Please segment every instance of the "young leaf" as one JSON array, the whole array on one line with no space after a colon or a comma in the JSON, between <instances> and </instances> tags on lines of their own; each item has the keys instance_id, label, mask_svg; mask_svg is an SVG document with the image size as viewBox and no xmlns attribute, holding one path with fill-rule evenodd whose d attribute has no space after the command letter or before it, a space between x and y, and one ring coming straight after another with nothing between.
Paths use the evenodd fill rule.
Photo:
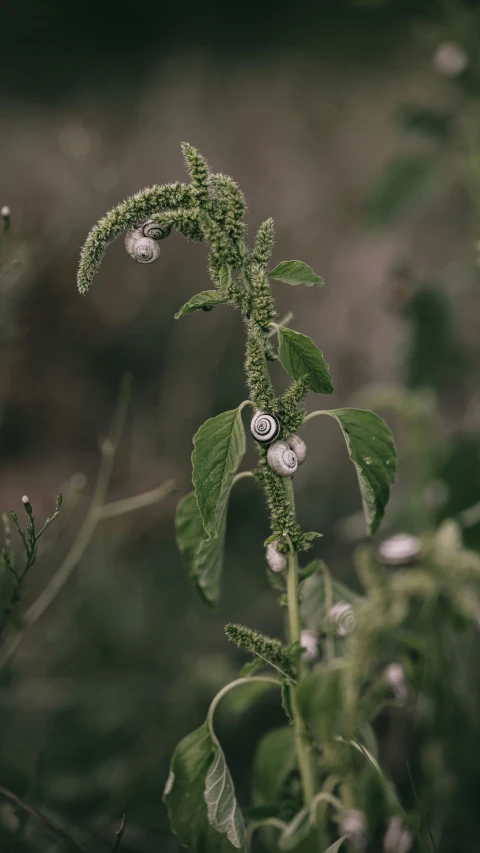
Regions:
<instances>
[{"instance_id":1,"label":"young leaf","mask_svg":"<svg viewBox=\"0 0 480 853\"><path fill-rule=\"evenodd\" d=\"M192 297L188 302L184 304L174 316L175 320L201 309L208 310L219 304L224 304L228 302L228 298L215 290L207 290L199 293Z\"/></svg>"},{"instance_id":2,"label":"young leaf","mask_svg":"<svg viewBox=\"0 0 480 853\"><path fill-rule=\"evenodd\" d=\"M212 731L211 735L216 751L216 755L207 774L205 782L205 800L207 807L209 824L220 833L224 833L234 848L241 851L247 851L248 849L244 820L236 799L233 782L223 752L217 739Z\"/></svg>"},{"instance_id":3,"label":"young leaf","mask_svg":"<svg viewBox=\"0 0 480 853\"><path fill-rule=\"evenodd\" d=\"M324 412L336 419L342 430L347 446L350 458L356 468L368 532L371 536L377 531L384 514L389 498L390 488L394 481L396 470L396 451L392 433L382 418L368 410L344 408Z\"/></svg>"},{"instance_id":4,"label":"young leaf","mask_svg":"<svg viewBox=\"0 0 480 853\"><path fill-rule=\"evenodd\" d=\"M253 803L257 806L267 806L273 809L278 805L279 794L285 781L296 765L296 759L294 735L291 727L287 726L274 729L266 733L259 742L255 756L253 770Z\"/></svg>"},{"instance_id":5,"label":"young leaf","mask_svg":"<svg viewBox=\"0 0 480 853\"><path fill-rule=\"evenodd\" d=\"M194 449L192 454L193 480L198 506L205 531L210 538L218 537L232 483L246 449L245 433L241 416L242 405L237 409L225 412L206 421L200 428L193 439Z\"/></svg>"},{"instance_id":6,"label":"young leaf","mask_svg":"<svg viewBox=\"0 0 480 853\"><path fill-rule=\"evenodd\" d=\"M303 284L309 287L314 286L320 287L324 284L324 280L313 272L312 268L300 261L293 260L291 261L285 261L278 264L275 269L268 273L269 277L295 286L296 285Z\"/></svg>"},{"instance_id":7,"label":"young leaf","mask_svg":"<svg viewBox=\"0 0 480 853\"><path fill-rule=\"evenodd\" d=\"M309 337L285 327L278 327L279 345L279 358L283 366L289 375L296 380L306 376L308 380L308 387L315 392L323 394L333 394L332 380L328 370L328 366L324 360L322 352L318 349Z\"/></svg>"},{"instance_id":8,"label":"young leaf","mask_svg":"<svg viewBox=\"0 0 480 853\"><path fill-rule=\"evenodd\" d=\"M322 565L322 560L318 559L314 559L305 567L299 571L299 580L303 581L312 576L318 573ZM302 590L305 590L305 584L302 588Z\"/></svg>"},{"instance_id":9,"label":"young leaf","mask_svg":"<svg viewBox=\"0 0 480 853\"><path fill-rule=\"evenodd\" d=\"M210 539L206 537L194 492L192 491L181 499L177 507L175 522L177 543L187 572L207 606L214 608L218 605L220 599L226 520L226 511L223 517L218 537Z\"/></svg>"},{"instance_id":10,"label":"young leaf","mask_svg":"<svg viewBox=\"0 0 480 853\"><path fill-rule=\"evenodd\" d=\"M191 853L233 853L239 851L246 853L248 849L243 820L236 801L232 782L220 746L212 736L208 723L203 724L179 743L172 758L170 775L166 785L163 798L168 810L171 827ZM216 784L217 777L224 778L225 786L229 799L219 796L219 789Z\"/></svg>"}]
</instances>

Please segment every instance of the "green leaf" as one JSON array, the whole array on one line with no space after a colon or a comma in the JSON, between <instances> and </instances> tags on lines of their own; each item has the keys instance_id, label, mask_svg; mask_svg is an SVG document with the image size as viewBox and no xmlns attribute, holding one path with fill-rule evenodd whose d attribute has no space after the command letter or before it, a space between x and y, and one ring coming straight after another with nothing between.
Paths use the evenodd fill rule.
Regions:
<instances>
[{"instance_id":1,"label":"green leaf","mask_svg":"<svg viewBox=\"0 0 480 853\"><path fill-rule=\"evenodd\" d=\"M184 304L174 316L175 320L201 309L208 310L218 304L224 304L228 302L228 298L215 290L207 290L199 293L192 297L188 302Z\"/></svg>"},{"instance_id":2,"label":"green leaf","mask_svg":"<svg viewBox=\"0 0 480 853\"><path fill-rule=\"evenodd\" d=\"M226 511L223 517L218 537L209 539L206 536L194 492L192 491L181 499L177 507L175 523L177 543L187 572L205 603L213 609L217 606L220 598L226 522Z\"/></svg>"},{"instance_id":3,"label":"green leaf","mask_svg":"<svg viewBox=\"0 0 480 853\"><path fill-rule=\"evenodd\" d=\"M310 542L323 537L323 534L314 531L310 531L303 534L303 538L305 541Z\"/></svg>"},{"instance_id":4,"label":"green leaf","mask_svg":"<svg viewBox=\"0 0 480 853\"><path fill-rule=\"evenodd\" d=\"M369 410L343 408L324 412L336 419L342 430L347 446L350 458L356 468L368 533L372 535L377 531L384 514L389 498L391 486L395 478L397 458L393 435L383 419Z\"/></svg>"},{"instance_id":5,"label":"green leaf","mask_svg":"<svg viewBox=\"0 0 480 853\"><path fill-rule=\"evenodd\" d=\"M299 580L304 581L308 578L318 573L321 568L323 561L319 559L314 559L305 567L299 571ZM305 584L302 588L302 590L305 589Z\"/></svg>"},{"instance_id":6,"label":"green leaf","mask_svg":"<svg viewBox=\"0 0 480 853\"><path fill-rule=\"evenodd\" d=\"M228 293L231 281L231 275L230 271L229 266L225 264L220 268L219 273L219 284L221 292L227 297Z\"/></svg>"},{"instance_id":7,"label":"green leaf","mask_svg":"<svg viewBox=\"0 0 480 853\"><path fill-rule=\"evenodd\" d=\"M163 798L167 808L172 829L178 836L182 844L188 847L190 853L232 853L236 850L246 853L248 849L243 818L237 805L232 782L221 748L209 729L208 723L204 723L201 727L191 733L179 743L172 758L170 775L166 785ZM224 794L220 793L223 785Z\"/></svg>"},{"instance_id":8,"label":"green leaf","mask_svg":"<svg viewBox=\"0 0 480 853\"><path fill-rule=\"evenodd\" d=\"M289 375L296 380L306 376L308 380L308 387L315 392L323 394L333 394L332 380L322 353L308 336L296 332L289 328L279 326L278 330L279 346L279 358L283 366Z\"/></svg>"},{"instance_id":9,"label":"green leaf","mask_svg":"<svg viewBox=\"0 0 480 853\"><path fill-rule=\"evenodd\" d=\"M244 820L236 799L233 782L223 752L218 741L212 731L212 741L216 749L216 754L207 774L205 782L205 800L207 807L208 819L211 826L219 832L225 834L234 848L241 851L247 851L248 847Z\"/></svg>"},{"instance_id":10,"label":"green leaf","mask_svg":"<svg viewBox=\"0 0 480 853\"><path fill-rule=\"evenodd\" d=\"M296 765L294 734L290 726L273 729L263 736L258 745L254 761L253 772L253 802L255 806L267 806L273 809L278 805L280 792L285 781Z\"/></svg>"},{"instance_id":11,"label":"green leaf","mask_svg":"<svg viewBox=\"0 0 480 853\"><path fill-rule=\"evenodd\" d=\"M225 412L206 421L200 428L193 439L194 449L192 454L193 480L198 506L205 531L209 537L217 538L224 518L228 499L234 476L237 471L246 449L245 432L241 416L243 404L237 409Z\"/></svg>"},{"instance_id":12,"label":"green leaf","mask_svg":"<svg viewBox=\"0 0 480 853\"><path fill-rule=\"evenodd\" d=\"M384 227L389 225L423 199L434 185L438 169L437 163L433 157L426 155L413 155L394 159L388 164L377 183L367 202L367 216L371 224L375 227Z\"/></svg>"},{"instance_id":13,"label":"green leaf","mask_svg":"<svg viewBox=\"0 0 480 853\"><path fill-rule=\"evenodd\" d=\"M324 851L324 853L338 853L339 850L344 841L348 839L348 835L344 835L335 842Z\"/></svg>"},{"instance_id":14,"label":"green leaf","mask_svg":"<svg viewBox=\"0 0 480 853\"><path fill-rule=\"evenodd\" d=\"M344 667L338 661L333 669L323 664L318 665L316 671L306 676L299 685L296 691L296 695L299 711L313 737L317 743L330 743L337 736L341 735L345 728L344 708L345 698L345 690Z\"/></svg>"},{"instance_id":15,"label":"green leaf","mask_svg":"<svg viewBox=\"0 0 480 853\"><path fill-rule=\"evenodd\" d=\"M275 269L268 273L269 277L295 286L296 285L303 284L309 287L314 286L320 287L324 284L324 280L313 272L312 268L306 264L300 261L293 260L291 261L285 261L278 264Z\"/></svg>"}]
</instances>

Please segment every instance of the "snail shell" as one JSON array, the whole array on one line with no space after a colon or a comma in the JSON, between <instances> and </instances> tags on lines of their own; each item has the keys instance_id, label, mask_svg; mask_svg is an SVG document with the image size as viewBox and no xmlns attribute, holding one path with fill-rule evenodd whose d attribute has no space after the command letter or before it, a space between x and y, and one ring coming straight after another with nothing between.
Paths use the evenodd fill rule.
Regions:
<instances>
[{"instance_id":1,"label":"snail shell","mask_svg":"<svg viewBox=\"0 0 480 853\"><path fill-rule=\"evenodd\" d=\"M389 819L386 833L384 837L383 846L384 853L408 853L412 849L413 841L412 835L403 822L401 816L395 815Z\"/></svg>"},{"instance_id":2,"label":"snail shell","mask_svg":"<svg viewBox=\"0 0 480 853\"><path fill-rule=\"evenodd\" d=\"M145 237L140 229L130 229L126 232L125 239L125 244L128 254L135 260L140 263L151 263L157 260L160 254L160 247L156 241L150 237Z\"/></svg>"},{"instance_id":3,"label":"snail shell","mask_svg":"<svg viewBox=\"0 0 480 853\"><path fill-rule=\"evenodd\" d=\"M286 442L282 441L276 441L268 448L267 459L268 463L271 469L280 476L290 476L294 474L298 467L298 463L296 455Z\"/></svg>"},{"instance_id":4,"label":"snail shell","mask_svg":"<svg viewBox=\"0 0 480 853\"><path fill-rule=\"evenodd\" d=\"M141 228L143 235L152 239L157 240L165 239L171 232L171 228L167 226L162 226L153 220L147 220Z\"/></svg>"},{"instance_id":5,"label":"snail shell","mask_svg":"<svg viewBox=\"0 0 480 853\"><path fill-rule=\"evenodd\" d=\"M356 617L353 609L351 605L343 601L339 601L328 611L327 618L336 636L344 638L352 634L356 627Z\"/></svg>"},{"instance_id":6,"label":"snail shell","mask_svg":"<svg viewBox=\"0 0 480 853\"><path fill-rule=\"evenodd\" d=\"M421 543L419 538L407 533L398 533L383 541L378 548L378 557L383 564L393 566L410 564L420 557L421 549Z\"/></svg>"},{"instance_id":7,"label":"snail shell","mask_svg":"<svg viewBox=\"0 0 480 853\"><path fill-rule=\"evenodd\" d=\"M262 443L273 442L278 437L280 430L280 424L277 418L273 415L267 412L261 411L257 411L254 415L251 421L250 428L253 438Z\"/></svg>"},{"instance_id":8,"label":"snail shell","mask_svg":"<svg viewBox=\"0 0 480 853\"><path fill-rule=\"evenodd\" d=\"M273 542L269 543L266 548L266 561L271 571L275 573L280 573L286 569L287 565L287 555L280 553L277 548L279 540L278 539Z\"/></svg>"},{"instance_id":9,"label":"snail shell","mask_svg":"<svg viewBox=\"0 0 480 853\"><path fill-rule=\"evenodd\" d=\"M365 815L359 810L355 809L351 809L346 811L342 814L339 826L341 834L347 836L352 847L358 853L366 850L367 842L366 834L367 832L367 824Z\"/></svg>"},{"instance_id":10,"label":"snail shell","mask_svg":"<svg viewBox=\"0 0 480 853\"><path fill-rule=\"evenodd\" d=\"M306 629L301 631L300 640L300 644L302 648L302 660L309 662L315 661L318 657L319 650L318 645L318 634L314 631Z\"/></svg>"},{"instance_id":11,"label":"snail shell","mask_svg":"<svg viewBox=\"0 0 480 853\"><path fill-rule=\"evenodd\" d=\"M298 465L301 465L305 460L307 453L307 447L304 441L298 435L294 434L285 440L289 446L294 452L297 458Z\"/></svg>"}]
</instances>

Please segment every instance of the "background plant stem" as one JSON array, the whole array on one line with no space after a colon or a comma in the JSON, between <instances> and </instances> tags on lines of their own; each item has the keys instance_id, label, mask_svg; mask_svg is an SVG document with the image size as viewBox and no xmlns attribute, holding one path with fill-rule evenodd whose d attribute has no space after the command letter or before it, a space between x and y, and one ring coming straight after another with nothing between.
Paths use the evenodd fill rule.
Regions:
<instances>
[{"instance_id":1,"label":"background plant stem","mask_svg":"<svg viewBox=\"0 0 480 853\"><path fill-rule=\"evenodd\" d=\"M305 804L310 803L315 794L315 783L309 746L304 722L299 711L295 688L292 691L292 702L294 714L294 723L295 745L299 770L301 778ZM290 548L288 559L287 593L289 624L290 642L300 644L300 634L301 630L298 595L298 558L290 543ZM287 495L293 509L295 508L292 478L285 478L285 487ZM303 665L300 659L299 670L299 680L301 681L303 673Z\"/></svg>"}]
</instances>

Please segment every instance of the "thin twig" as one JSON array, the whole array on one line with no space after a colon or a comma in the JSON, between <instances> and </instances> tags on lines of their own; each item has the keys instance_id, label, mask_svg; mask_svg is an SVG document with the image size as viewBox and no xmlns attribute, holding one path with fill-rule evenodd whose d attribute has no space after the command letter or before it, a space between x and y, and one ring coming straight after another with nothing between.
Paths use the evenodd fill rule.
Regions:
<instances>
[{"instance_id":1,"label":"thin twig","mask_svg":"<svg viewBox=\"0 0 480 853\"><path fill-rule=\"evenodd\" d=\"M102 518L116 515L159 500L171 493L173 486L171 481L156 490L121 501L105 505L116 451L121 437L130 395L131 378L128 374L123 380L109 437L102 444L102 457L91 504L77 537L66 557L47 585L23 616L22 623L23 628L9 638L0 653L0 668L6 664L21 642L25 634L25 630L40 618L62 589L83 556L92 538L98 524ZM103 516L103 509L110 507ZM141 503L147 495L146 503ZM156 495L155 501L153 495L155 491ZM123 510L119 507L123 503Z\"/></svg>"},{"instance_id":2,"label":"thin twig","mask_svg":"<svg viewBox=\"0 0 480 853\"><path fill-rule=\"evenodd\" d=\"M126 817L123 813L119 829L117 830L114 843L112 848L111 853L116 853L120 846L123 836L125 829L126 821Z\"/></svg>"},{"instance_id":3,"label":"thin twig","mask_svg":"<svg viewBox=\"0 0 480 853\"><path fill-rule=\"evenodd\" d=\"M175 492L176 488L174 480L170 480L161 486L144 493L121 500L110 502L106 504L98 510L98 515L99 519L105 519L131 512L132 511L152 505L169 496Z\"/></svg>"},{"instance_id":4,"label":"thin twig","mask_svg":"<svg viewBox=\"0 0 480 853\"><path fill-rule=\"evenodd\" d=\"M78 842L66 833L64 829L54 822L49 818L25 802L15 794L4 787L0 785L0 794L14 804L18 808L23 810L31 815L41 822L47 828L61 841L65 844L68 844L70 848L78 853L87 853L84 847Z\"/></svg>"}]
</instances>

